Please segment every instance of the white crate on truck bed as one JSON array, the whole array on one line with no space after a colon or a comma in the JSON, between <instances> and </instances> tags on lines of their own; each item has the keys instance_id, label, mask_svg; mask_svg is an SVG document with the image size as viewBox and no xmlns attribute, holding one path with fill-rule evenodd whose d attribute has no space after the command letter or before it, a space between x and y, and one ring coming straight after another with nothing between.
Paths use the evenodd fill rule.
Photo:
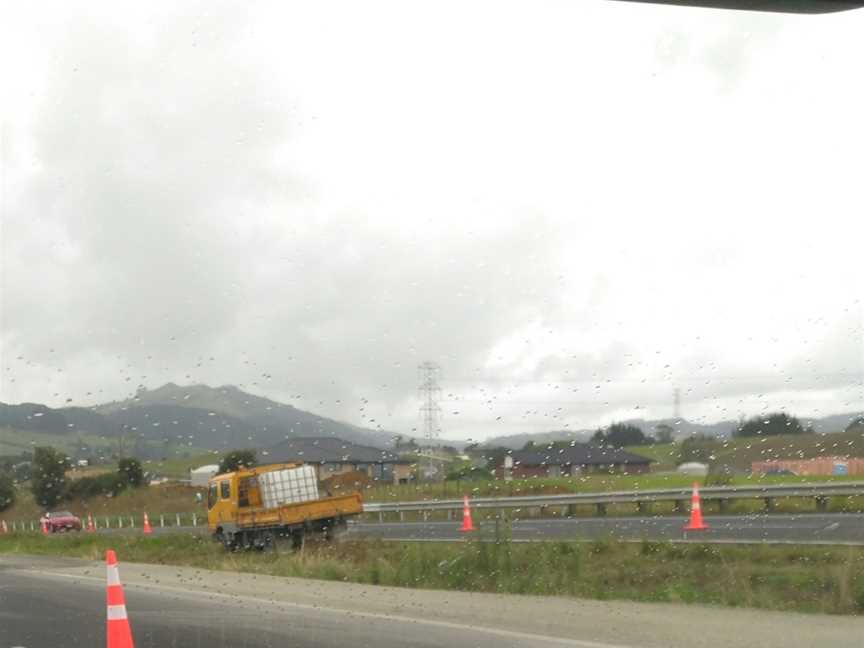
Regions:
<instances>
[{"instance_id":1,"label":"white crate on truck bed","mask_svg":"<svg viewBox=\"0 0 864 648\"><path fill-rule=\"evenodd\" d=\"M259 475L258 480L263 504L265 508L274 508L286 504L300 503L319 499L317 475L314 467L305 465L300 467L267 472Z\"/></svg>"}]
</instances>

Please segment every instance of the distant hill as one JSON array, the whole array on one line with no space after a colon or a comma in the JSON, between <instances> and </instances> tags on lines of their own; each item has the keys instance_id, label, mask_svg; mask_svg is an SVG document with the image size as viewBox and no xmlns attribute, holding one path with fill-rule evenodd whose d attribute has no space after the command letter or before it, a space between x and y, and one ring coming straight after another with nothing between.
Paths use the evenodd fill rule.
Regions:
<instances>
[{"instance_id":1,"label":"distant hill","mask_svg":"<svg viewBox=\"0 0 864 648\"><path fill-rule=\"evenodd\" d=\"M625 420L620 422L638 426L646 435L653 435L658 425L665 424L674 429L673 436L679 439L698 434L721 439L730 438L732 432L738 425L737 421L725 420L708 424L689 421L682 419L667 418L654 420L636 419ZM495 437L482 442L484 447L501 446L514 449L521 449L529 440L538 443L548 443L553 441L572 440L579 442L587 441L594 434L595 430L562 430L539 433L528 433ZM842 432L859 413L847 413L815 418L799 417L803 425L811 425L816 432L829 433Z\"/></svg>"},{"instance_id":2,"label":"distant hill","mask_svg":"<svg viewBox=\"0 0 864 648\"><path fill-rule=\"evenodd\" d=\"M0 405L0 427L53 434L92 434L113 437L130 437L140 442L175 443L210 449L237 447L268 448L288 438L316 436L321 437L336 437L359 444L382 448L390 445L392 434L351 425L321 416L265 398L252 395L232 386L213 388L205 385L181 386L171 383L154 390L139 390L133 398L87 408L72 407L52 409L40 404Z\"/></svg>"}]
</instances>

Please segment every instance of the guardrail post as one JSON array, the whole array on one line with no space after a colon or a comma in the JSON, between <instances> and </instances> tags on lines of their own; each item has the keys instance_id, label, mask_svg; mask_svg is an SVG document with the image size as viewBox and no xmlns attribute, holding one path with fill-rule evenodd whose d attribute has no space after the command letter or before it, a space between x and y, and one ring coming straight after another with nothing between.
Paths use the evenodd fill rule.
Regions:
<instances>
[{"instance_id":1,"label":"guardrail post","mask_svg":"<svg viewBox=\"0 0 864 648\"><path fill-rule=\"evenodd\" d=\"M729 507L729 500L727 499L720 499L719 501L718 499L719 508L719 512L722 514L727 512Z\"/></svg>"},{"instance_id":2,"label":"guardrail post","mask_svg":"<svg viewBox=\"0 0 864 648\"><path fill-rule=\"evenodd\" d=\"M576 506L575 504L571 504L567 506L566 511L566 515L570 517L576 516L577 510Z\"/></svg>"},{"instance_id":3,"label":"guardrail post","mask_svg":"<svg viewBox=\"0 0 864 648\"><path fill-rule=\"evenodd\" d=\"M400 522L404 522L405 516L404 518L404 513L403 511L399 511L399 516Z\"/></svg>"},{"instance_id":4,"label":"guardrail post","mask_svg":"<svg viewBox=\"0 0 864 648\"><path fill-rule=\"evenodd\" d=\"M134 528L134 520L133 516L129 516L129 524L130 528Z\"/></svg>"},{"instance_id":5,"label":"guardrail post","mask_svg":"<svg viewBox=\"0 0 864 648\"><path fill-rule=\"evenodd\" d=\"M35 524L31 519L30 525L30 529L31 531L35 531Z\"/></svg>"},{"instance_id":6,"label":"guardrail post","mask_svg":"<svg viewBox=\"0 0 864 648\"><path fill-rule=\"evenodd\" d=\"M118 529L122 529L123 527L123 522L122 517L118 516L118 523L117 527Z\"/></svg>"},{"instance_id":7,"label":"guardrail post","mask_svg":"<svg viewBox=\"0 0 864 648\"><path fill-rule=\"evenodd\" d=\"M774 498L770 497L764 497L764 508L765 512L772 512L775 508L775 502Z\"/></svg>"},{"instance_id":8,"label":"guardrail post","mask_svg":"<svg viewBox=\"0 0 864 648\"><path fill-rule=\"evenodd\" d=\"M197 527L197 513L194 513L194 511L192 517L193 527Z\"/></svg>"},{"instance_id":9,"label":"guardrail post","mask_svg":"<svg viewBox=\"0 0 864 648\"><path fill-rule=\"evenodd\" d=\"M110 518L107 516L106 515L105 522L105 529L110 528Z\"/></svg>"},{"instance_id":10,"label":"guardrail post","mask_svg":"<svg viewBox=\"0 0 864 648\"><path fill-rule=\"evenodd\" d=\"M828 497L819 496L815 498L816 508L817 512L823 513L827 512L828 504Z\"/></svg>"},{"instance_id":11,"label":"guardrail post","mask_svg":"<svg viewBox=\"0 0 864 648\"><path fill-rule=\"evenodd\" d=\"M379 511L379 523L383 523L384 521L384 514L382 510L380 513Z\"/></svg>"},{"instance_id":12,"label":"guardrail post","mask_svg":"<svg viewBox=\"0 0 864 648\"><path fill-rule=\"evenodd\" d=\"M176 515L176 526L181 526L180 514L178 512Z\"/></svg>"},{"instance_id":13,"label":"guardrail post","mask_svg":"<svg viewBox=\"0 0 864 648\"><path fill-rule=\"evenodd\" d=\"M422 517L424 522L428 521L428 512L427 510L423 510L422 513Z\"/></svg>"},{"instance_id":14,"label":"guardrail post","mask_svg":"<svg viewBox=\"0 0 864 648\"><path fill-rule=\"evenodd\" d=\"M607 512L607 508L606 504L602 503L597 503L595 506L597 516L606 516Z\"/></svg>"},{"instance_id":15,"label":"guardrail post","mask_svg":"<svg viewBox=\"0 0 864 648\"><path fill-rule=\"evenodd\" d=\"M165 523L164 514L160 514L160 527L164 527L165 525Z\"/></svg>"}]
</instances>

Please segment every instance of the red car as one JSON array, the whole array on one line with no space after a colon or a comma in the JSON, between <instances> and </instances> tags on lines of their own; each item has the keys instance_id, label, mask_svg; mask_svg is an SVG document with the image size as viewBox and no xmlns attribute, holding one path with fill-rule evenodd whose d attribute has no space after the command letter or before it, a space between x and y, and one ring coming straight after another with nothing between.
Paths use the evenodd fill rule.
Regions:
<instances>
[{"instance_id":1,"label":"red car","mask_svg":"<svg viewBox=\"0 0 864 648\"><path fill-rule=\"evenodd\" d=\"M80 519L70 512L66 511L47 512L40 521L46 525L48 531L53 533L58 532L64 532L72 530L78 531L82 531L82 524Z\"/></svg>"}]
</instances>

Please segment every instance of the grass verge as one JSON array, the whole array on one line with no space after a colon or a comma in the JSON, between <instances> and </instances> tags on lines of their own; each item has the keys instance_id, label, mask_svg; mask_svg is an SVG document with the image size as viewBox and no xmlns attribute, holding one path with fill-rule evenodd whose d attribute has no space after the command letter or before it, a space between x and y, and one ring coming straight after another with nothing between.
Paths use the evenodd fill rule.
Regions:
<instances>
[{"instance_id":1,"label":"grass verge","mask_svg":"<svg viewBox=\"0 0 864 648\"><path fill-rule=\"evenodd\" d=\"M599 599L696 603L790 611L841 614L864 614L864 548L852 547L674 545L667 543L568 542L519 544L500 539L454 543L407 543L371 541L350 541L333 545L310 543L302 550L294 553L228 553L207 538L181 534L161 537L80 535L47 538L37 534L0 535L0 552L61 555L100 560L106 548L114 548L123 561L192 566L201 568L416 588L563 596Z\"/></svg>"}]
</instances>

